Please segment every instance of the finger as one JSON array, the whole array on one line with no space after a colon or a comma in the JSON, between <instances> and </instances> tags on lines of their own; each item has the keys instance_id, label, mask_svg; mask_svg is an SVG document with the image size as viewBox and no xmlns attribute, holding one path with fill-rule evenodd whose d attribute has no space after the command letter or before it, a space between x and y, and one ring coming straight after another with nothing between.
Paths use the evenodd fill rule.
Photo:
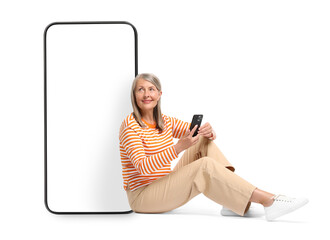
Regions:
<instances>
[{"instance_id":1,"label":"finger","mask_svg":"<svg viewBox=\"0 0 330 240\"><path fill-rule=\"evenodd\" d=\"M208 138L212 137L213 133L212 129L211 131L202 133L198 133L201 135Z\"/></svg>"},{"instance_id":2,"label":"finger","mask_svg":"<svg viewBox=\"0 0 330 240\"><path fill-rule=\"evenodd\" d=\"M201 130L205 130L206 129L211 128L211 125L208 123L206 123L200 127Z\"/></svg>"},{"instance_id":3,"label":"finger","mask_svg":"<svg viewBox=\"0 0 330 240\"><path fill-rule=\"evenodd\" d=\"M203 125L199 128L199 130L203 130L205 128L205 124Z\"/></svg>"},{"instance_id":4,"label":"finger","mask_svg":"<svg viewBox=\"0 0 330 240\"><path fill-rule=\"evenodd\" d=\"M200 134L199 132L199 135L205 137L209 137L211 135L209 134Z\"/></svg>"},{"instance_id":5,"label":"finger","mask_svg":"<svg viewBox=\"0 0 330 240\"><path fill-rule=\"evenodd\" d=\"M207 127L203 129L201 129L203 130L199 129L198 133L203 134L207 134L211 132L212 132L212 127Z\"/></svg>"},{"instance_id":6,"label":"finger","mask_svg":"<svg viewBox=\"0 0 330 240\"><path fill-rule=\"evenodd\" d=\"M199 128L203 130L205 128L210 127L210 124L208 122L204 124Z\"/></svg>"},{"instance_id":7,"label":"finger","mask_svg":"<svg viewBox=\"0 0 330 240\"><path fill-rule=\"evenodd\" d=\"M190 134L192 137L195 132L198 126L199 125L195 125Z\"/></svg>"}]
</instances>

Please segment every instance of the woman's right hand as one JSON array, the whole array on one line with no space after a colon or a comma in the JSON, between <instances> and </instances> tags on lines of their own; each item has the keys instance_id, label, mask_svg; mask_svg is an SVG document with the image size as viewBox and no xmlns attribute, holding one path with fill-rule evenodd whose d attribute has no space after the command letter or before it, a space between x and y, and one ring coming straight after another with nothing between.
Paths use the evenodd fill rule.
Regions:
<instances>
[{"instance_id":1,"label":"woman's right hand","mask_svg":"<svg viewBox=\"0 0 330 240\"><path fill-rule=\"evenodd\" d=\"M183 151L196 144L198 141L200 135L198 133L194 138L193 135L198 127L197 125L191 130L193 131L188 130L184 136L180 139L174 147L176 151L177 155L178 154Z\"/></svg>"}]
</instances>

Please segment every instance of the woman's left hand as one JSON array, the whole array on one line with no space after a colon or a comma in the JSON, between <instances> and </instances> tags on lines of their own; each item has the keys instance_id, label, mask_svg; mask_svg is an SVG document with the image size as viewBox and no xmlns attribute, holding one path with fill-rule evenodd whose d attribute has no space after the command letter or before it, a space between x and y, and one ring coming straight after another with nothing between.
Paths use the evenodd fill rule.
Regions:
<instances>
[{"instance_id":1,"label":"woman's left hand","mask_svg":"<svg viewBox=\"0 0 330 240\"><path fill-rule=\"evenodd\" d=\"M206 123L199 128L198 134L207 138L212 139L210 140L215 140L216 136L214 131L211 125L208 122Z\"/></svg>"}]
</instances>

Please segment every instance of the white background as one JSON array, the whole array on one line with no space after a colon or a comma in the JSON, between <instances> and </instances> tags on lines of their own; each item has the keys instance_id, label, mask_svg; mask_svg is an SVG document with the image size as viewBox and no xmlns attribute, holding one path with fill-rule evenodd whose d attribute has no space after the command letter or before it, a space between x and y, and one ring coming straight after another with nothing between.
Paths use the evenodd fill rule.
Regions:
<instances>
[{"instance_id":1,"label":"white background","mask_svg":"<svg viewBox=\"0 0 330 240\"><path fill-rule=\"evenodd\" d=\"M118 233L124 239L213 238L237 239L241 237L249 237L273 239L296 237L313 237L329 235L326 222L329 213L328 170L330 138L329 88L330 38L330 4L326 1L114 1L31 1L0 2L1 41L0 48L0 113L0 155L1 162L0 171L1 193L0 201L1 239L14 239L42 237L49 239L109 239ZM203 113L206 121L211 123L218 135L216 142L224 154L236 167L237 173L260 188L275 193L309 197L310 203L298 211L271 223L264 221L263 217L249 218L230 218L219 215L221 207L200 195L184 206L167 214L144 214L85 216L58 216L47 212L43 202L44 119L43 106L43 30L49 23L57 21L98 21L129 21L137 28L139 43L139 72L153 72L159 77L163 85L163 113L189 121L194 113Z\"/></svg>"}]
</instances>

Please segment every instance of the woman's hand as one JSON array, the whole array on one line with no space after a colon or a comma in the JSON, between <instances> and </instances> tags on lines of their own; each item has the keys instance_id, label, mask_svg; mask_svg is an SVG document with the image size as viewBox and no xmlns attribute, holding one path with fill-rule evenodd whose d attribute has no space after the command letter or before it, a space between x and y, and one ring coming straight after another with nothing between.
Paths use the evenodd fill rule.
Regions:
<instances>
[{"instance_id":1,"label":"woman's hand","mask_svg":"<svg viewBox=\"0 0 330 240\"><path fill-rule=\"evenodd\" d=\"M194 145L198 142L199 136L199 134L197 134L194 138L193 135L197 129L197 125L191 130L193 131L188 130L184 136L180 139L174 147L176 151L177 155L178 154L188 148Z\"/></svg>"},{"instance_id":2,"label":"woman's hand","mask_svg":"<svg viewBox=\"0 0 330 240\"><path fill-rule=\"evenodd\" d=\"M216 136L214 131L211 125L208 122L206 123L199 128L198 134L207 138L212 139L210 140L215 140Z\"/></svg>"}]
</instances>

